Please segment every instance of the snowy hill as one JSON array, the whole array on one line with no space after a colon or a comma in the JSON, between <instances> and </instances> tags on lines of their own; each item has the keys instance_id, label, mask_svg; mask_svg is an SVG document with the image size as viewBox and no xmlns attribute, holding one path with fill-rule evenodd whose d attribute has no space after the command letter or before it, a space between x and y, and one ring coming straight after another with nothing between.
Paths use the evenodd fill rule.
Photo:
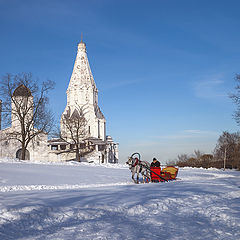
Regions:
<instances>
[{"instance_id":1,"label":"snowy hill","mask_svg":"<svg viewBox=\"0 0 240 240\"><path fill-rule=\"evenodd\" d=\"M178 180L166 183L132 184L130 176L130 172L125 165L105 165L101 166L81 163L36 163L9 161L2 161L0 163L0 239L47 239L51 240L70 239L169 239L183 240L189 239L220 239L235 240L240 239L240 172L231 170L225 171L214 169L209 170L185 168L179 170Z\"/></svg>"}]
</instances>

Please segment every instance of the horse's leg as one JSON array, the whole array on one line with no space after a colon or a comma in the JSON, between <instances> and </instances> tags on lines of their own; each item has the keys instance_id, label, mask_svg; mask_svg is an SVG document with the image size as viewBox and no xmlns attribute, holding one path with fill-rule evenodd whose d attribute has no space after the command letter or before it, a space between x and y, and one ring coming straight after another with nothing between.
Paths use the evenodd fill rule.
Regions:
<instances>
[{"instance_id":1,"label":"horse's leg","mask_svg":"<svg viewBox=\"0 0 240 240\"><path fill-rule=\"evenodd\" d=\"M151 180L150 175L148 170L146 168L146 174L145 175L147 183L151 182Z\"/></svg>"},{"instance_id":2,"label":"horse's leg","mask_svg":"<svg viewBox=\"0 0 240 240\"><path fill-rule=\"evenodd\" d=\"M143 183L145 183L145 176L144 172L142 173L143 179Z\"/></svg>"},{"instance_id":3,"label":"horse's leg","mask_svg":"<svg viewBox=\"0 0 240 240\"><path fill-rule=\"evenodd\" d=\"M149 183L150 179L149 180L149 175L147 170L146 168L144 173L145 177L145 182L148 183Z\"/></svg>"},{"instance_id":4,"label":"horse's leg","mask_svg":"<svg viewBox=\"0 0 240 240\"><path fill-rule=\"evenodd\" d=\"M150 171L147 171L147 173L150 183L152 180L151 179L151 175Z\"/></svg>"},{"instance_id":5,"label":"horse's leg","mask_svg":"<svg viewBox=\"0 0 240 240\"><path fill-rule=\"evenodd\" d=\"M134 182L135 184L136 182L136 180L134 178L135 172L133 170L132 175L132 179Z\"/></svg>"},{"instance_id":6,"label":"horse's leg","mask_svg":"<svg viewBox=\"0 0 240 240\"><path fill-rule=\"evenodd\" d=\"M139 171L140 169L138 167L137 172L137 185L139 182Z\"/></svg>"}]
</instances>

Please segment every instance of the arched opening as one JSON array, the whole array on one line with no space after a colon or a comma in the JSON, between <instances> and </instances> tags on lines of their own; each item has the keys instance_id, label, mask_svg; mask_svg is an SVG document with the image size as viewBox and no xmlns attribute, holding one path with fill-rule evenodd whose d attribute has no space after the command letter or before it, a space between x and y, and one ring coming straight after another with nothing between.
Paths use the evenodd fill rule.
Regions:
<instances>
[{"instance_id":1,"label":"arched opening","mask_svg":"<svg viewBox=\"0 0 240 240\"><path fill-rule=\"evenodd\" d=\"M100 138L100 121L98 119L98 138Z\"/></svg>"},{"instance_id":2,"label":"arched opening","mask_svg":"<svg viewBox=\"0 0 240 240\"><path fill-rule=\"evenodd\" d=\"M22 149L19 149L16 153L16 158L21 159L22 159ZM26 148L25 156L25 160L30 160L30 154L28 150Z\"/></svg>"},{"instance_id":3,"label":"arched opening","mask_svg":"<svg viewBox=\"0 0 240 240\"><path fill-rule=\"evenodd\" d=\"M104 154L102 154L102 163L104 163Z\"/></svg>"}]
</instances>

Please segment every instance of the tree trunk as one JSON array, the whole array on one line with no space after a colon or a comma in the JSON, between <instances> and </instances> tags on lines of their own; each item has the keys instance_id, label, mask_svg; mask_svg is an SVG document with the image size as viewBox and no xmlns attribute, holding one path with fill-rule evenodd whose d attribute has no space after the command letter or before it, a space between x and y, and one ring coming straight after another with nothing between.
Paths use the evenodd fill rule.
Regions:
<instances>
[{"instance_id":1,"label":"tree trunk","mask_svg":"<svg viewBox=\"0 0 240 240\"><path fill-rule=\"evenodd\" d=\"M80 150L77 146L76 151L76 161L81 162L80 157L80 155L79 150Z\"/></svg>"},{"instance_id":2,"label":"tree trunk","mask_svg":"<svg viewBox=\"0 0 240 240\"><path fill-rule=\"evenodd\" d=\"M21 160L25 160L26 156L26 148L24 144L22 144L21 156Z\"/></svg>"}]
</instances>

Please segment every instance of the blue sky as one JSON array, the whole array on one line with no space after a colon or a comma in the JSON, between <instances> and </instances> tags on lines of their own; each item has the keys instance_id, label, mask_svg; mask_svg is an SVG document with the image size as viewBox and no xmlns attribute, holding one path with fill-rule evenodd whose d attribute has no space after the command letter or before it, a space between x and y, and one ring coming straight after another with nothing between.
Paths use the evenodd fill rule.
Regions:
<instances>
[{"instance_id":1,"label":"blue sky","mask_svg":"<svg viewBox=\"0 0 240 240\"><path fill-rule=\"evenodd\" d=\"M157 0L153 1L131 0L126 1L102 0L77 1L43 0L36 1L16 0L0 0L0 76L8 73L31 72L41 80L50 79L56 81L56 89L50 94L51 105L58 119L66 105L66 91L70 78L77 50L77 45L81 38L81 32L86 43L90 64L99 92L99 104L107 120L107 131L120 145L120 158L123 162L132 152L140 152L143 159L150 161L155 156L162 162L175 158L182 153L191 153L196 149L209 153L213 152L218 136L224 131L238 131L239 128L232 117L235 107L228 97L229 93L234 91L235 82L234 77L236 73L240 73L240 2L232 0L200 0Z\"/></svg>"}]
</instances>

